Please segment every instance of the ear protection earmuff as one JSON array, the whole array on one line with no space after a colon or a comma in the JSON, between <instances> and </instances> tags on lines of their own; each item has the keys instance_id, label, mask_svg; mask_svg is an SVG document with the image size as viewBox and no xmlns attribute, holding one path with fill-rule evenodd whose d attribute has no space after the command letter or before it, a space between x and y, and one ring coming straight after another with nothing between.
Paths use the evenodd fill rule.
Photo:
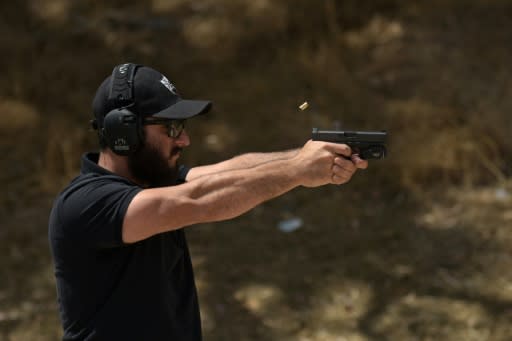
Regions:
<instances>
[{"instance_id":1,"label":"ear protection earmuff","mask_svg":"<svg viewBox=\"0 0 512 341\"><path fill-rule=\"evenodd\" d=\"M137 115L130 111L130 107L134 105L134 78L137 68L141 65L129 63L116 66L113 71L111 79L111 84L108 99L110 101L115 100L121 102L125 102L127 105L112 110L105 115L102 127L98 127L108 146L114 153L122 156L126 156L135 152L142 144L144 139L143 135L141 118Z\"/></svg>"}]
</instances>

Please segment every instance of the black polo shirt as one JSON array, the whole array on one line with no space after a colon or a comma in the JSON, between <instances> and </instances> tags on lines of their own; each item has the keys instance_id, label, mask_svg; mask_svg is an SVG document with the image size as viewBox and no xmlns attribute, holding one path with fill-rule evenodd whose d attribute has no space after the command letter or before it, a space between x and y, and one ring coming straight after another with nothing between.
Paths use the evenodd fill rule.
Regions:
<instances>
[{"instance_id":1,"label":"black polo shirt","mask_svg":"<svg viewBox=\"0 0 512 341\"><path fill-rule=\"evenodd\" d=\"M133 197L143 188L98 166L98 154L89 153L82 157L81 174L56 198L49 220L49 240L54 262L60 314L64 330L64 340L201 340L201 327L198 303L191 261L183 229L159 234L134 244L123 244L122 239L122 224L125 213Z\"/></svg>"}]
</instances>

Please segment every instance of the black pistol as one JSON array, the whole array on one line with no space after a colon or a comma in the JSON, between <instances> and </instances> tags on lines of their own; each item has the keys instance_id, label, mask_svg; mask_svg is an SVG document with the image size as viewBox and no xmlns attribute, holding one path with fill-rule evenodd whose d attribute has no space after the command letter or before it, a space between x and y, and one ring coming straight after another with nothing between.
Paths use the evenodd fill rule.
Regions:
<instances>
[{"instance_id":1,"label":"black pistol","mask_svg":"<svg viewBox=\"0 0 512 341\"><path fill-rule=\"evenodd\" d=\"M383 159L386 155L386 147L387 131L336 131L320 130L317 128L313 128L312 133L312 140L346 144L352 149L353 153L357 154L364 159Z\"/></svg>"}]
</instances>

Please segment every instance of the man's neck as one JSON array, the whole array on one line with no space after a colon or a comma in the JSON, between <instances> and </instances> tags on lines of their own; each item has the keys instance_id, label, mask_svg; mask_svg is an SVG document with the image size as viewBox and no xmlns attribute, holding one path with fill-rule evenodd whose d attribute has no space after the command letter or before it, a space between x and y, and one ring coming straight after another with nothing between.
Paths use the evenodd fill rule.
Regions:
<instances>
[{"instance_id":1,"label":"man's neck","mask_svg":"<svg viewBox=\"0 0 512 341\"><path fill-rule=\"evenodd\" d=\"M133 182L142 185L134 178L129 170L128 166L128 162L126 158L116 155L110 150L102 150L99 155L98 164L101 167L115 174L128 179Z\"/></svg>"}]
</instances>

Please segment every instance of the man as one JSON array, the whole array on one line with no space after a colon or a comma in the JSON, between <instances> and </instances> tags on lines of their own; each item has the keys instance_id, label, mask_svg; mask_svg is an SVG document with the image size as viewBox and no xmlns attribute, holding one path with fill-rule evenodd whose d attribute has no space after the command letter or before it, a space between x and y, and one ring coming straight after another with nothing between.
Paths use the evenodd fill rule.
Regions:
<instances>
[{"instance_id":1,"label":"man","mask_svg":"<svg viewBox=\"0 0 512 341\"><path fill-rule=\"evenodd\" d=\"M98 131L101 153L87 153L82 158L81 174L56 198L49 220L49 239L54 261L58 296L65 340L201 340L200 315L192 267L183 228L194 224L224 220L236 217L265 201L281 195L298 186L315 187L327 184L342 184L347 182L358 168L367 168L367 162L352 154L348 146L309 140L301 149L282 152L245 154L217 164L189 169L177 163L183 149L191 144L184 127L185 120L208 111L211 105L208 101L183 100L165 76L148 67L132 64L122 64L100 85L93 100L94 126Z\"/></svg>"}]
</instances>

